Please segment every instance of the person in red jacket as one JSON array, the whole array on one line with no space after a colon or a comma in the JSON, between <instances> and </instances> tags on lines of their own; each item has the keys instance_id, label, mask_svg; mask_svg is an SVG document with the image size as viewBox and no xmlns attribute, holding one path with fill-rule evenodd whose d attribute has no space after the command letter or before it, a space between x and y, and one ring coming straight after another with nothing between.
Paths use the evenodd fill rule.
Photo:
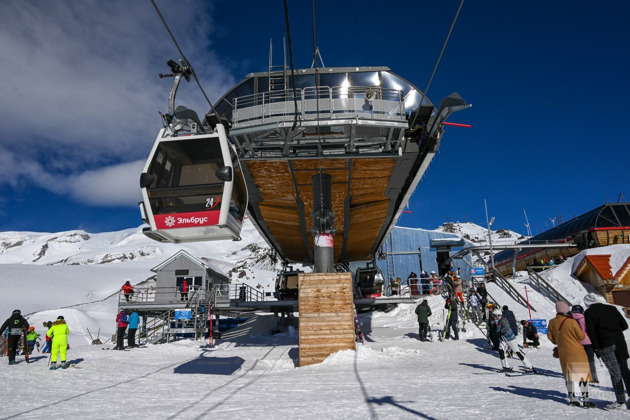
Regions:
<instances>
[{"instance_id":1,"label":"person in red jacket","mask_svg":"<svg viewBox=\"0 0 630 420\"><path fill-rule=\"evenodd\" d=\"M128 323L128 318L126 312L122 309L118 314L116 318L117 326L117 345L113 350L124 350L124 338Z\"/></svg>"},{"instance_id":2,"label":"person in red jacket","mask_svg":"<svg viewBox=\"0 0 630 420\"><path fill-rule=\"evenodd\" d=\"M184 301L188 299L188 284L186 280L183 280L183 281L180 285L181 300Z\"/></svg>"}]
</instances>

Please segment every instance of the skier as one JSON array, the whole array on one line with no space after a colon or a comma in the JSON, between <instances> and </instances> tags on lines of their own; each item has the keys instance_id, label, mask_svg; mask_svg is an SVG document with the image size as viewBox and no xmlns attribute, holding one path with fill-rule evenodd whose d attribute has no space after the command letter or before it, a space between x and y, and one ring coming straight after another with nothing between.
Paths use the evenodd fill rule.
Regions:
<instances>
[{"instance_id":1,"label":"skier","mask_svg":"<svg viewBox=\"0 0 630 420\"><path fill-rule=\"evenodd\" d=\"M450 331L452 328L454 337L453 340L459 340L458 332L457 327L458 319L457 308L458 310L457 300L449 297L446 301L445 308L449 310L444 328L445 330L444 339L449 339L450 335Z\"/></svg>"},{"instance_id":2,"label":"skier","mask_svg":"<svg viewBox=\"0 0 630 420\"><path fill-rule=\"evenodd\" d=\"M531 363L519 350L515 335L510 327L508 319L501 312L498 308L493 311L494 316L497 321L497 330L500 340L499 353L502 365L502 372L513 372L513 370L510 366L506 354L510 350L516 354L522 362L526 369L525 373L536 373Z\"/></svg>"},{"instance_id":3,"label":"skier","mask_svg":"<svg viewBox=\"0 0 630 420\"><path fill-rule=\"evenodd\" d=\"M487 305L488 311L488 316L486 322L487 327L489 344L492 344L492 350L499 350L500 340L498 333L496 319L495 321L494 311L499 309L495 307L493 302L489 302Z\"/></svg>"},{"instance_id":4,"label":"skier","mask_svg":"<svg viewBox=\"0 0 630 420\"><path fill-rule=\"evenodd\" d=\"M42 351L42 353L49 353L51 352L52 338L47 335L45 335L45 345ZM48 331L52 326L52 321L47 321L49 322L44 322L43 325L47 330Z\"/></svg>"},{"instance_id":5,"label":"skier","mask_svg":"<svg viewBox=\"0 0 630 420\"><path fill-rule=\"evenodd\" d=\"M128 319L129 324L128 325L129 328L128 333L128 348L140 347L136 343L135 338L139 323L139 314L135 311L133 311Z\"/></svg>"},{"instance_id":6,"label":"skier","mask_svg":"<svg viewBox=\"0 0 630 420\"><path fill-rule=\"evenodd\" d=\"M588 358L591 375L592 379L591 383L599 383L596 370L595 359L595 354L592 345L592 343L587 333L583 307L580 305L574 305L571 309L572 318L576 320L581 329L585 334L585 339L580 342L583 346Z\"/></svg>"},{"instance_id":7,"label":"skier","mask_svg":"<svg viewBox=\"0 0 630 420\"><path fill-rule=\"evenodd\" d=\"M39 338L39 334L35 331L35 327L34 326L30 326L28 331L27 336L28 354L32 354L33 351L36 344L36 340ZM39 349L39 344L38 347Z\"/></svg>"},{"instance_id":8,"label":"skier","mask_svg":"<svg viewBox=\"0 0 630 420\"><path fill-rule=\"evenodd\" d=\"M580 341L584 339L585 335L576 321L570 317L568 305L561 301L556 302L556 309L557 315L549 322L547 336L552 343L557 345L559 360L565 380L570 400L569 405L579 407L580 404L577 398L577 389L576 385L578 384L583 398L584 408L590 408L597 407L589 400L588 387L588 383L591 379L587 356Z\"/></svg>"},{"instance_id":9,"label":"skier","mask_svg":"<svg viewBox=\"0 0 630 420\"><path fill-rule=\"evenodd\" d=\"M426 299L424 299L421 304L416 307L415 312L417 316L419 324L419 341L427 341L426 337L427 337L429 318L432 314L431 310Z\"/></svg>"},{"instance_id":10,"label":"skier","mask_svg":"<svg viewBox=\"0 0 630 420\"><path fill-rule=\"evenodd\" d=\"M48 330L47 335L52 338L51 364L50 369L55 370L58 368L57 363L58 356L60 355L60 367L64 369L68 367L66 360L68 345L68 341L69 329L65 321L63 316L58 316L57 320L53 323L52 327Z\"/></svg>"},{"instance_id":11,"label":"skier","mask_svg":"<svg viewBox=\"0 0 630 420\"><path fill-rule=\"evenodd\" d=\"M117 326L117 346L113 350L124 350L124 337L126 329L128 324L128 320L126 312L121 309L116 318Z\"/></svg>"},{"instance_id":12,"label":"skier","mask_svg":"<svg viewBox=\"0 0 630 420\"><path fill-rule=\"evenodd\" d=\"M9 336L7 341L9 365L15 364L15 358L20 338L24 335L24 330L29 328L29 325L26 319L21 316L21 311L17 309L13 311L11 316L4 322L0 328L0 334L4 332L8 327L9 331Z\"/></svg>"}]
</instances>

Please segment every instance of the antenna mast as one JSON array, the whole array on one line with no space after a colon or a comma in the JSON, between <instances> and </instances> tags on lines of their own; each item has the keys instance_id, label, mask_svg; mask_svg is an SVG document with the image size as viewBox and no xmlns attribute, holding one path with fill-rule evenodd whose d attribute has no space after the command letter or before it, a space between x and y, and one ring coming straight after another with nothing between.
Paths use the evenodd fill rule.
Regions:
<instances>
[{"instance_id":1,"label":"antenna mast","mask_svg":"<svg viewBox=\"0 0 630 420\"><path fill-rule=\"evenodd\" d=\"M526 221L525 226L526 227L528 236L531 237L533 236L532 233L528 219L525 209L523 209L525 218Z\"/></svg>"}]
</instances>

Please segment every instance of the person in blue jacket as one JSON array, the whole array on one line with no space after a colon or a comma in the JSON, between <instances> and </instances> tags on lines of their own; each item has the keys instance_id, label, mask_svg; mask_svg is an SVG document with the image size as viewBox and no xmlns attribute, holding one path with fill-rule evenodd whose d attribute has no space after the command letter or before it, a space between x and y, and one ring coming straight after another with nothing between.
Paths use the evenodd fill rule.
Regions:
<instances>
[{"instance_id":1,"label":"person in blue jacket","mask_svg":"<svg viewBox=\"0 0 630 420\"><path fill-rule=\"evenodd\" d=\"M137 330L139 325L139 315L135 310L128 317L128 348L140 347L136 343L135 339Z\"/></svg>"}]
</instances>

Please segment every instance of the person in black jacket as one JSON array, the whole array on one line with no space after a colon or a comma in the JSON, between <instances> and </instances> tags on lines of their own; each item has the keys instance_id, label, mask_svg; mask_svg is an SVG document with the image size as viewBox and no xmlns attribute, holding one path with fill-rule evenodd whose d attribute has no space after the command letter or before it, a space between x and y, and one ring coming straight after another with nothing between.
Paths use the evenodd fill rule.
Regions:
<instances>
[{"instance_id":1,"label":"person in black jacket","mask_svg":"<svg viewBox=\"0 0 630 420\"><path fill-rule=\"evenodd\" d=\"M523 347L529 347L528 339L532 341L531 345L534 347L538 347L540 344L539 340L539 336L536 328L532 322L525 320L521 320L521 324L523 328Z\"/></svg>"},{"instance_id":2,"label":"person in black jacket","mask_svg":"<svg viewBox=\"0 0 630 420\"><path fill-rule=\"evenodd\" d=\"M518 327L516 319L514 313L510 310L509 309L507 305L502 306L502 312L504 317L508 320L510 328L516 337L517 335L518 337Z\"/></svg>"},{"instance_id":3,"label":"person in black jacket","mask_svg":"<svg viewBox=\"0 0 630 420\"><path fill-rule=\"evenodd\" d=\"M24 330L28 330L30 324L21 315L21 310L14 310L9 318L4 322L0 328L0 334L2 334L7 327L9 329L8 346L8 353L9 365L15 364L15 358L18 347L19 340L24 334Z\"/></svg>"},{"instance_id":4,"label":"person in black jacket","mask_svg":"<svg viewBox=\"0 0 630 420\"><path fill-rule=\"evenodd\" d=\"M456 299L450 297L446 300L445 309L449 309L449 314L446 321L446 325L444 327L446 331L445 339L449 339L450 335L450 330L453 329L454 340L459 340L458 332L457 328L458 316L458 312L457 314L458 307Z\"/></svg>"},{"instance_id":5,"label":"person in black jacket","mask_svg":"<svg viewBox=\"0 0 630 420\"><path fill-rule=\"evenodd\" d=\"M611 305L600 303L598 295L590 293L584 297L584 303L588 308L584 313L588 336L591 340L593 349L598 358L602 359L610 374L617 401L606 407L610 409L618 407L623 408L624 404L628 406L624 389L630 395L630 371L628 367L628 350L623 331L628 328L628 324L617 308Z\"/></svg>"},{"instance_id":6,"label":"person in black jacket","mask_svg":"<svg viewBox=\"0 0 630 420\"><path fill-rule=\"evenodd\" d=\"M431 310L426 299L424 299L421 304L416 307L415 312L417 316L419 324L419 337L420 341L427 341L427 335L429 322L429 318L432 314Z\"/></svg>"}]
</instances>

